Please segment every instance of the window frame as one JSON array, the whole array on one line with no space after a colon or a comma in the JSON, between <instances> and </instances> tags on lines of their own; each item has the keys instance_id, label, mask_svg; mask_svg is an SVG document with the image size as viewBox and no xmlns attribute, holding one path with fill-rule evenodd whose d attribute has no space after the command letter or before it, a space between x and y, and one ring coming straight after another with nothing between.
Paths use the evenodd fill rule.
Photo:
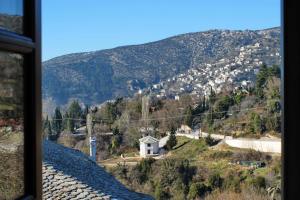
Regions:
<instances>
[{"instance_id":1,"label":"window frame","mask_svg":"<svg viewBox=\"0 0 300 200\"><path fill-rule=\"evenodd\" d=\"M297 68L300 62L300 41L299 34L300 36L299 26L297 20L300 16L299 11L299 3L295 0L281 0L281 53L282 57L281 68L281 78L282 82L281 87L282 116L282 150L281 154L282 162L281 172L282 176L281 195L283 200L294 199L299 195L299 189L298 184L300 177L300 162L298 161L299 153L299 143L300 139L299 128L300 97L299 92L300 78L299 68L297 71Z\"/></svg>"},{"instance_id":2,"label":"window frame","mask_svg":"<svg viewBox=\"0 0 300 200\"><path fill-rule=\"evenodd\" d=\"M24 4L23 27L24 35L20 35L8 31L0 30L0 50L20 53L24 55L24 88L24 156L24 162L25 178L24 182L25 188L23 199L42 199L42 159L41 146L42 142L41 137L41 44L41 0L24 0ZM298 185L300 164L297 160L298 157L296 149L300 146L296 141L300 141L300 134L297 134L299 123L297 113L299 106L300 98L297 92L295 86L300 85L299 72L295 71L295 66L300 63L299 57L299 32L296 20L299 15L299 9L297 1L293 1L281 0L281 46L282 64L281 68L282 88L282 166L282 199L287 200L299 195L299 190Z\"/></svg>"},{"instance_id":3,"label":"window frame","mask_svg":"<svg viewBox=\"0 0 300 200\"><path fill-rule=\"evenodd\" d=\"M24 104L23 106L24 110L24 195L19 199L42 199L42 155L41 146L42 142L41 137L41 126L42 128L41 119L41 0L23 0L23 35L4 30L0 30L0 50L2 51L22 54L24 58L23 70Z\"/></svg>"}]
</instances>

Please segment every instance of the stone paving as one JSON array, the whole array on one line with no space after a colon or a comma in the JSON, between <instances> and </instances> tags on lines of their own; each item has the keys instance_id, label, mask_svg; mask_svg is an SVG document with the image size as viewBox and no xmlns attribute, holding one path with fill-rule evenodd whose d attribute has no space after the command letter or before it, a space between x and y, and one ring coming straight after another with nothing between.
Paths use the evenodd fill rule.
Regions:
<instances>
[{"instance_id":1,"label":"stone paving","mask_svg":"<svg viewBox=\"0 0 300 200\"><path fill-rule=\"evenodd\" d=\"M49 141L43 141L43 199L46 200L74 200L78 199L107 200L144 200L153 199L152 197L131 191L123 185L101 167L91 160L84 154L79 151L64 147Z\"/></svg>"}]
</instances>

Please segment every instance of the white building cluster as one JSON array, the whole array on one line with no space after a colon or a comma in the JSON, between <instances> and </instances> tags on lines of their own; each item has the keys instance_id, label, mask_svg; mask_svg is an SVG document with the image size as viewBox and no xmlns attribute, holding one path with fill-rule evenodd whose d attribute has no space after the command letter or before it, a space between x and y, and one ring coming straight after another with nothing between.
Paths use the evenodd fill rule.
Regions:
<instances>
[{"instance_id":1,"label":"white building cluster","mask_svg":"<svg viewBox=\"0 0 300 200\"><path fill-rule=\"evenodd\" d=\"M159 98L174 98L178 99L178 96L188 93L199 97L203 95L209 95L211 89L218 93L226 89L232 90L239 88L246 90L254 85L257 73L259 72L259 69L266 57L272 57L271 60L280 60L279 49L271 49L267 46L263 46L261 43L257 42L252 45L247 45L239 47L237 50L236 56L232 58L222 58L213 63L204 63L198 66L195 66L184 73L182 73L166 80L153 85L145 90L144 91L150 90ZM143 90L139 92L143 93Z\"/></svg>"}]
</instances>

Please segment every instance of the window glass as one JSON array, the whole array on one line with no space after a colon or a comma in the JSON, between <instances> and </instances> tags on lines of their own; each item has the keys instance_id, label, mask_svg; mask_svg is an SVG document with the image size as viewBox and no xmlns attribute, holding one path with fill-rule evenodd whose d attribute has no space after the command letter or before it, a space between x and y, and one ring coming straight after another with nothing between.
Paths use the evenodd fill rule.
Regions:
<instances>
[{"instance_id":1,"label":"window glass","mask_svg":"<svg viewBox=\"0 0 300 200\"><path fill-rule=\"evenodd\" d=\"M23 134L23 60L23 56L19 54L4 52L0 52L0 128L0 199L14 199L20 197L23 193L24 188L23 175L23 141L24 143Z\"/></svg>"},{"instance_id":2,"label":"window glass","mask_svg":"<svg viewBox=\"0 0 300 200\"><path fill-rule=\"evenodd\" d=\"M14 32L21 34L23 33L23 0L0 0L0 30L2 29Z\"/></svg>"}]
</instances>

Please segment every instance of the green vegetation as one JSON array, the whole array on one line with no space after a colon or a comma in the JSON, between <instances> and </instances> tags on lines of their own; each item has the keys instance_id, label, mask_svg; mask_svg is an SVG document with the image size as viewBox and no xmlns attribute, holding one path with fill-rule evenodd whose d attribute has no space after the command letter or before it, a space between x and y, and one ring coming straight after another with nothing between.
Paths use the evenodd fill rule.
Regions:
<instances>
[{"instance_id":1,"label":"green vegetation","mask_svg":"<svg viewBox=\"0 0 300 200\"><path fill-rule=\"evenodd\" d=\"M120 164L115 167L108 167L108 170L124 184L135 191L151 194L156 199L170 199L191 200L204 198L207 199L221 199L223 194L228 200L230 197L239 198L252 193L253 199L265 199L269 198L267 188L274 187L278 184L277 179L280 174L276 167L280 161L276 156L274 158L267 154L250 150L241 150L228 147L225 146L215 150L210 149L204 139L198 140L189 139L184 137L178 137L178 144L167 154L165 159L160 159L156 160L152 158L143 159L135 166L126 165L126 163ZM246 160L251 160L263 161L267 164L265 167L254 169L247 166L236 164L224 164L231 162L236 162L237 160L241 161Z\"/></svg>"},{"instance_id":2,"label":"green vegetation","mask_svg":"<svg viewBox=\"0 0 300 200\"><path fill-rule=\"evenodd\" d=\"M183 137L177 137L178 141L178 142L177 146L175 146L173 151L171 151L171 155L173 158L180 159L187 159L191 161L195 161L199 155L207 149L207 146L204 140L202 139L198 140L194 140Z\"/></svg>"},{"instance_id":3,"label":"green vegetation","mask_svg":"<svg viewBox=\"0 0 300 200\"><path fill-rule=\"evenodd\" d=\"M218 144L210 135L204 139L197 140L175 136L176 130L183 125L187 125L194 129L201 127L203 132L223 134L238 137L260 137L269 134L279 136L280 130L280 114L281 110L279 89L280 81L278 77L278 67L274 66L270 67L263 66L258 74L257 85L251 89L239 88L232 91L223 91L217 95L212 89L210 95L198 98L188 95L181 96L179 100L159 99L149 95L149 103L148 118L142 118L142 111L145 112L145 107L142 108L142 96L138 95L132 98L118 98L103 105L99 108L89 112L93 120L93 126L94 134L97 138L97 160L104 164L110 172L120 180L123 184L136 191L150 194L157 199L176 199L180 200L191 199L211 198L222 199L221 196L238 198L247 195L250 191L255 192L254 196L258 199L268 196L266 190L271 187L276 188L280 179L280 161L277 157L251 150L242 150ZM84 152L89 151L86 139L79 139L72 134L76 128L86 125L85 119L88 112L87 108L81 109L79 102L73 101L63 114L57 107L53 120L46 118L44 124L44 134L49 135L58 135L58 142L70 147L79 149ZM165 136L170 131L170 136L165 146L166 154L159 159L140 159L135 156L139 150L139 139L144 135L150 135L159 139ZM53 122L57 118L59 122ZM109 161L115 159L115 163Z\"/></svg>"}]
</instances>

